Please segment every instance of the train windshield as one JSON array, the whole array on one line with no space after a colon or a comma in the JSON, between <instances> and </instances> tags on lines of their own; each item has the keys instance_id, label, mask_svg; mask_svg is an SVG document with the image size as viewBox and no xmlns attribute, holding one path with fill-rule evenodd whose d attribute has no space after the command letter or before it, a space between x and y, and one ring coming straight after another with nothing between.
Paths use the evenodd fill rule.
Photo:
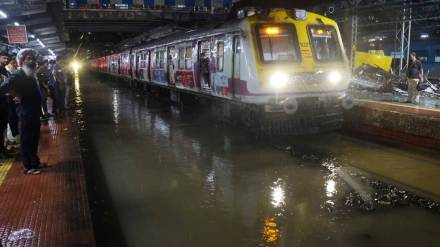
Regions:
<instances>
[{"instance_id":1,"label":"train windshield","mask_svg":"<svg viewBox=\"0 0 440 247\"><path fill-rule=\"evenodd\" d=\"M312 45L314 56L317 62L330 62L339 61L342 59L342 55L335 28L332 26L328 26L321 25L317 26L309 26L309 33Z\"/></svg>"},{"instance_id":2,"label":"train windshield","mask_svg":"<svg viewBox=\"0 0 440 247\"><path fill-rule=\"evenodd\" d=\"M261 60L266 63L287 62L300 62L299 48L297 36L296 31L293 25L288 24L276 25L268 24L270 25L257 25L257 37Z\"/></svg>"}]
</instances>

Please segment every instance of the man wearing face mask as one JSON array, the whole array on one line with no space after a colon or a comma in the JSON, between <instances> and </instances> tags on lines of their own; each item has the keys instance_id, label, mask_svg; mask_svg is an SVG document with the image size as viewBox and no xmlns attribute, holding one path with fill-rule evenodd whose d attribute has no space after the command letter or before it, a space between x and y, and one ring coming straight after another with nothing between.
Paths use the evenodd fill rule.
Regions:
<instances>
[{"instance_id":1,"label":"man wearing face mask","mask_svg":"<svg viewBox=\"0 0 440 247\"><path fill-rule=\"evenodd\" d=\"M20 139L21 144L20 148L24 170L24 174L33 175L40 174L39 168L46 167L47 165L41 163L37 154L40 134L41 96L37 80L35 79L37 52L33 49L21 49L17 55L17 64L21 67L17 72L13 74L4 82L0 86L0 94L9 93L15 97L17 112L21 124L20 129L21 134Z\"/></svg>"}]
</instances>

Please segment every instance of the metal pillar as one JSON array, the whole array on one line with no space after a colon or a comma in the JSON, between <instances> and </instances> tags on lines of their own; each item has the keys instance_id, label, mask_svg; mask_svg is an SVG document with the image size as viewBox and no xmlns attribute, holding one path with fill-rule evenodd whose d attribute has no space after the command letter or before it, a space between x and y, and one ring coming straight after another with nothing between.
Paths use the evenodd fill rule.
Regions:
<instances>
[{"instance_id":1,"label":"metal pillar","mask_svg":"<svg viewBox=\"0 0 440 247\"><path fill-rule=\"evenodd\" d=\"M411 22L412 14L412 9L410 8L405 8L405 6L402 12L402 21L400 29L396 34L396 38L400 43L399 71L399 75L401 75L408 65L410 52L411 30L412 20Z\"/></svg>"},{"instance_id":2,"label":"metal pillar","mask_svg":"<svg viewBox=\"0 0 440 247\"><path fill-rule=\"evenodd\" d=\"M357 48L358 34L358 17L356 13L353 13L351 21L352 26L351 31L351 44L350 61L351 71L353 72L355 68L355 53Z\"/></svg>"}]
</instances>

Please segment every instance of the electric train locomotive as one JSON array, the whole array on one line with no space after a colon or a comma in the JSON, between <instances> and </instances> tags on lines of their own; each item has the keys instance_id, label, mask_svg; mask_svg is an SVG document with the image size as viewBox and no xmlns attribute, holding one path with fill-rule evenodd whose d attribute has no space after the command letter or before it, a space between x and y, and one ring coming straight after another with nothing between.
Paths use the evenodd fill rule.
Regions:
<instances>
[{"instance_id":1,"label":"electric train locomotive","mask_svg":"<svg viewBox=\"0 0 440 247\"><path fill-rule=\"evenodd\" d=\"M272 133L310 133L339 128L342 122L342 112L344 107L349 107L351 100L346 96L350 75L350 71L337 24L327 17L297 9L271 9L250 14L250 10L243 18L228 22L217 27L194 31L183 32L118 53L94 59L89 63L92 70L128 80L132 82L159 86L166 89L174 96L187 93L202 97L207 97L218 106L221 117L226 118L239 119L247 125Z\"/></svg>"}]
</instances>

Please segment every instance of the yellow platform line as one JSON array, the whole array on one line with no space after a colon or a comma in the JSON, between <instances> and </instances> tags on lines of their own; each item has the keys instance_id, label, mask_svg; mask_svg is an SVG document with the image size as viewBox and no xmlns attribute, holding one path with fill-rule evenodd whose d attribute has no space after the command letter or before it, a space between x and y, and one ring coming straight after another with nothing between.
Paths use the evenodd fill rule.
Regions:
<instances>
[{"instance_id":1,"label":"yellow platform line","mask_svg":"<svg viewBox=\"0 0 440 247\"><path fill-rule=\"evenodd\" d=\"M12 166L13 162L14 164L14 159L8 159L1 162L0 163L0 186L2 185L9 171Z\"/></svg>"}]
</instances>

